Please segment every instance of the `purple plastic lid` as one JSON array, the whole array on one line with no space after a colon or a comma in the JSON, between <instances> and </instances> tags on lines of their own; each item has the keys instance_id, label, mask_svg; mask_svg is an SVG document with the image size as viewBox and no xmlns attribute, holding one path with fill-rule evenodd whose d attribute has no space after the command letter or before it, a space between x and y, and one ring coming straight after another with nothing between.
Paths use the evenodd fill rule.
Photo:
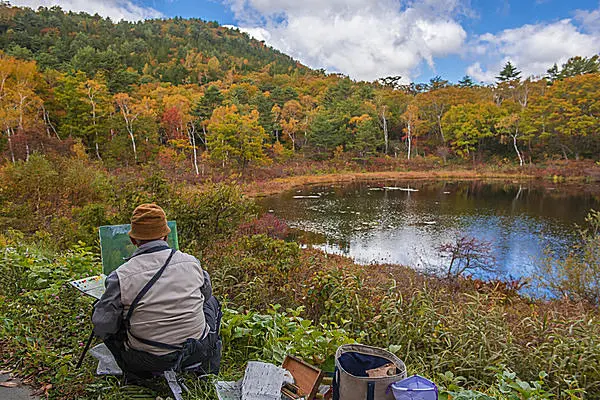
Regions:
<instances>
[{"instance_id":1,"label":"purple plastic lid","mask_svg":"<svg viewBox=\"0 0 600 400\"><path fill-rule=\"evenodd\" d=\"M401 381L393 383L391 386L393 389L403 391L437 391L437 387L434 383L427 379L418 375L414 375Z\"/></svg>"}]
</instances>

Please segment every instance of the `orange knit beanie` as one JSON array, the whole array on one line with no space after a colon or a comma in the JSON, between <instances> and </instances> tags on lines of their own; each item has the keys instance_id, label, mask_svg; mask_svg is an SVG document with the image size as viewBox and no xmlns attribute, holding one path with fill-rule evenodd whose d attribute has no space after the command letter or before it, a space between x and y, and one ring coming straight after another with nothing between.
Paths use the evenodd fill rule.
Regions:
<instances>
[{"instance_id":1,"label":"orange knit beanie","mask_svg":"<svg viewBox=\"0 0 600 400\"><path fill-rule=\"evenodd\" d=\"M151 240L160 239L168 235L171 231L167 224L167 219L164 210L159 206L155 204L142 204L134 209L131 219L131 230L128 232L130 237L137 240Z\"/></svg>"}]
</instances>

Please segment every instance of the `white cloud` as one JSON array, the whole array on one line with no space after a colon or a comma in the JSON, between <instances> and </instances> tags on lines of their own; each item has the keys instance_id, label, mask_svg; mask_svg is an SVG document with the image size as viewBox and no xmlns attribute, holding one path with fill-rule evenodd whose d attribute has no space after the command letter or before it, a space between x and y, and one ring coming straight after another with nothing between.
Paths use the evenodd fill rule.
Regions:
<instances>
[{"instance_id":1,"label":"white cloud","mask_svg":"<svg viewBox=\"0 0 600 400\"><path fill-rule=\"evenodd\" d=\"M586 10L576 10L574 16L575 14L575 19L579 21L582 25L583 29L591 33L600 34L600 8L592 11Z\"/></svg>"},{"instance_id":2,"label":"white cloud","mask_svg":"<svg viewBox=\"0 0 600 400\"><path fill-rule=\"evenodd\" d=\"M163 16L160 12L152 8L141 6L130 0L11 0L10 3L15 6L23 6L35 9L41 6L46 7L60 6L62 9L78 12L86 12L92 14L97 13L105 17L110 17L113 21L125 20L134 21L151 18L157 18Z\"/></svg>"},{"instance_id":3,"label":"white cloud","mask_svg":"<svg viewBox=\"0 0 600 400\"><path fill-rule=\"evenodd\" d=\"M238 26L230 25L223 25L223 27L233 29L237 29L241 31L245 32L256 40L261 41L269 42L271 38L270 33L265 29L260 27L252 28L239 28Z\"/></svg>"},{"instance_id":4,"label":"white cloud","mask_svg":"<svg viewBox=\"0 0 600 400\"><path fill-rule=\"evenodd\" d=\"M476 79L486 82L491 82L506 62L510 61L523 71L523 76L541 76L556 62L559 66L573 56L590 56L596 54L600 51L600 30L593 32L587 31L575 25L571 19L565 19L553 23L528 25L513 29L508 29L495 34L488 33L480 36L472 43L472 53L479 58L484 57L486 61L484 69L479 61L468 67L467 72ZM600 17L592 12L585 15L589 20ZM583 19L584 14L579 17Z\"/></svg>"},{"instance_id":5,"label":"white cloud","mask_svg":"<svg viewBox=\"0 0 600 400\"><path fill-rule=\"evenodd\" d=\"M470 13L465 0L303 0L223 0L231 7L242 30L314 68L324 68L329 71L345 73L356 79L372 80L391 75L402 75L406 81L413 77L420 64L426 62L434 68L435 58L461 53L467 34L457 20L457 15Z\"/></svg>"},{"instance_id":6,"label":"white cloud","mask_svg":"<svg viewBox=\"0 0 600 400\"><path fill-rule=\"evenodd\" d=\"M466 71L466 74L472 77L477 81L488 82L494 82L496 74L490 70L486 70L484 71L482 67L480 62L476 62L469 66Z\"/></svg>"}]
</instances>

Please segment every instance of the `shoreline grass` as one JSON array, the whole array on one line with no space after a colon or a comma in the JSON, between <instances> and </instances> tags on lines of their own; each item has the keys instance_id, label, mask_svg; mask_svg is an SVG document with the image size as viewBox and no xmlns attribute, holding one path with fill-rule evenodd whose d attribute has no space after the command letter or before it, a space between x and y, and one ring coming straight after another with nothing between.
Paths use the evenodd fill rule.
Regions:
<instances>
[{"instance_id":1,"label":"shoreline grass","mask_svg":"<svg viewBox=\"0 0 600 400\"><path fill-rule=\"evenodd\" d=\"M335 184L348 184L358 182L406 180L436 181L451 180L472 181L476 180L487 181L511 181L515 183L527 181L533 181L545 184L577 184L596 185L600 181L595 175L578 173L562 175L556 175L557 171L551 168L536 170L524 170L519 172L490 170L477 168L469 169L441 169L394 171L347 171L305 174L280 177L248 183L242 182L240 184L244 193L251 198L268 196L300 188L305 186Z\"/></svg>"},{"instance_id":2,"label":"shoreline grass","mask_svg":"<svg viewBox=\"0 0 600 400\"><path fill-rule=\"evenodd\" d=\"M532 180L539 180L540 178L533 175L491 172L482 172L466 170L443 170L439 171L408 171L404 172L396 171L366 172L345 172L317 175L304 175L273 179L268 181L242 185L242 189L248 197L262 197L280 193L306 186L334 184L348 184L356 182L405 180L427 180L431 181L448 180L484 180L488 181L497 180L525 181Z\"/></svg>"}]
</instances>

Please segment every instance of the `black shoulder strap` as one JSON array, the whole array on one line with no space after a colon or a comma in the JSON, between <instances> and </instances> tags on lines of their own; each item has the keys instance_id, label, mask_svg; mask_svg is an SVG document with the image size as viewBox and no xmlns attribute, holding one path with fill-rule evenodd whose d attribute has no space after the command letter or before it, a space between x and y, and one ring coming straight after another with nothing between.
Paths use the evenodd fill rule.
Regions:
<instances>
[{"instance_id":1,"label":"black shoulder strap","mask_svg":"<svg viewBox=\"0 0 600 400\"><path fill-rule=\"evenodd\" d=\"M369 381L368 383L367 381L367 395L366 399L369 400L374 400L375 398L375 384L377 384L373 381Z\"/></svg>"},{"instance_id":2,"label":"black shoulder strap","mask_svg":"<svg viewBox=\"0 0 600 400\"><path fill-rule=\"evenodd\" d=\"M180 350L182 346L176 346L164 343L154 341L138 337L131 332L131 326L130 319L135 309L141 300L161 276L177 250L176 249L172 249L170 254L164 264L146 284L137 295L133 301L124 320L126 328L129 334L142 343L160 348L176 350Z\"/></svg>"}]
</instances>

